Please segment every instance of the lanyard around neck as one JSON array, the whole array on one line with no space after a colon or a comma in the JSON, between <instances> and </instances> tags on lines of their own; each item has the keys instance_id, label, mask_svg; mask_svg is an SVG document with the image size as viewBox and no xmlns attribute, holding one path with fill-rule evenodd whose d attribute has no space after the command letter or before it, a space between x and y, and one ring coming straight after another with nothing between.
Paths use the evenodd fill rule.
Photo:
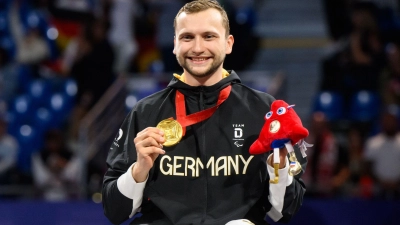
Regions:
<instances>
[{"instance_id":1,"label":"lanyard around neck","mask_svg":"<svg viewBox=\"0 0 400 225\"><path fill-rule=\"evenodd\" d=\"M228 86L221 90L219 94L218 100L216 105L210 108L191 114L190 115L186 115L185 99L184 95L180 92L176 90L175 104L176 102L176 111L177 121L181 124L183 131L183 135L184 137L186 131L186 127L195 124L211 117L216 110L228 97L230 93L231 89L231 85L228 85Z\"/></svg>"}]
</instances>

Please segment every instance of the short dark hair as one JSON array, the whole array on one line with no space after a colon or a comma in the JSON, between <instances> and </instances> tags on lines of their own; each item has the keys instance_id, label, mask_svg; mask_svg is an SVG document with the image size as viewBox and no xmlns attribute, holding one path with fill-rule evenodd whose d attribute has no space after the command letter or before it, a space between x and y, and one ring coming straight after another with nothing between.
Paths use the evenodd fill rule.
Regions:
<instances>
[{"instance_id":1,"label":"short dark hair","mask_svg":"<svg viewBox=\"0 0 400 225\"><path fill-rule=\"evenodd\" d=\"M225 10L216 0L195 0L193 1L185 4L179 11L176 16L174 20L174 28L176 28L177 18L180 14L184 12L188 14L201 12L211 8L217 10L221 13L223 25L225 27L226 31L226 35L227 37L230 33L229 19Z\"/></svg>"}]
</instances>

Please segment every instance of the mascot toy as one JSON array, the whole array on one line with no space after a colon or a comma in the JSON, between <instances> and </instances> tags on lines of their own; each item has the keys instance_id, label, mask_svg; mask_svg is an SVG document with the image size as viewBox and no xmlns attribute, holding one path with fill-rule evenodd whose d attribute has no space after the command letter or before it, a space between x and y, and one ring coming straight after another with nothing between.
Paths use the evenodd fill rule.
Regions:
<instances>
[{"instance_id":1,"label":"mascot toy","mask_svg":"<svg viewBox=\"0 0 400 225\"><path fill-rule=\"evenodd\" d=\"M306 157L306 153L307 147L313 147L304 141L304 140L309 134L308 130L303 126L299 117L293 109L294 105L288 105L284 100L275 100L271 106L271 110L265 116L265 122L258 138L251 146L249 150L250 154L262 154L271 150L274 151L273 158L275 178L270 180L270 183L278 183L279 179L279 175L278 172L280 160L279 155L279 149L285 147L289 154L290 165L289 166L289 174L293 176L299 174L302 168L296 157L294 150L293 145L298 144L303 158Z\"/></svg>"}]
</instances>

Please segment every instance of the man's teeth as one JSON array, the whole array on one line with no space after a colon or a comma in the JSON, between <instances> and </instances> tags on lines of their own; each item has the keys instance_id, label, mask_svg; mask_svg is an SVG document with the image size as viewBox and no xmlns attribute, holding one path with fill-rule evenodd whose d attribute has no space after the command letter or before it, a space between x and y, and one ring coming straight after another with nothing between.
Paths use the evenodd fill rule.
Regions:
<instances>
[{"instance_id":1,"label":"man's teeth","mask_svg":"<svg viewBox=\"0 0 400 225\"><path fill-rule=\"evenodd\" d=\"M193 61L204 61L208 58L192 58Z\"/></svg>"}]
</instances>

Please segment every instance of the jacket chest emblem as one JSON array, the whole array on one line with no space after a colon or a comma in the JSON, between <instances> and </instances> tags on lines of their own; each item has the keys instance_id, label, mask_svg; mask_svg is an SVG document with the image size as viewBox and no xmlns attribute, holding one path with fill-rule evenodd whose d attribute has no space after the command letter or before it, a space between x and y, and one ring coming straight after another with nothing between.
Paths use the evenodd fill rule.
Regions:
<instances>
[{"instance_id":1,"label":"jacket chest emblem","mask_svg":"<svg viewBox=\"0 0 400 225\"><path fill-rule=\"evenodd\" d=\"M232 124L233 132L233 136L232 141L235 146L238 147L238 148L243 146L244 138L243 139L244 134L244 130L245 128L244 124Z\"/></svg>"}]
</instances>

